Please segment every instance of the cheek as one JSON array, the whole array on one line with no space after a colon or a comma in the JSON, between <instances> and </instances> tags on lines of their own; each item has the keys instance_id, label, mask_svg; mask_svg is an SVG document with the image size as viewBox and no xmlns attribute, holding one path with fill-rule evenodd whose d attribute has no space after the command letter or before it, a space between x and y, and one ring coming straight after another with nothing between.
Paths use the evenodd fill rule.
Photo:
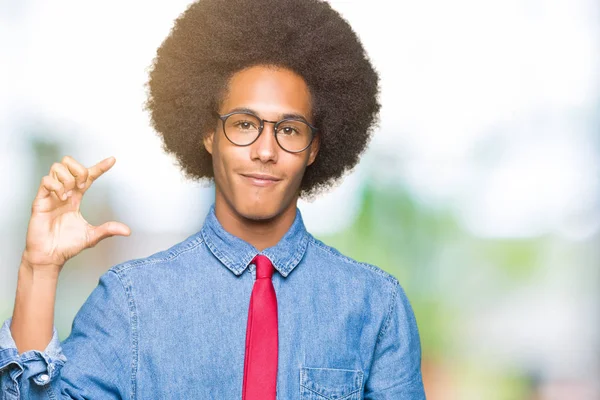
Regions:
<instances>
[{"instance_id":1,"label":"cheek","mask_svg":"<svg viewBox=\"0 0 600 400\"><path fill-rule=\"evenodd\" d=\"M299 182L301 181L308 163L308 156L304 154L298 155L289 154L289 158L285 164L288 165L287 172L287 177L295 182Z\"/></svg>"},{"instance_id":2,"label":"cheek","mask_svg":"<svg viewBox=\"0 0 600 400\"><path fill-rule=\"evenodd\" d=\"M226 139L217 143L217 150L215 155L213 155L214 159L213 165L215 170L215 175L218 175L229 181L231 175L235 175L236 172L240 170L240 166L244 165L249 158L248 153L248 147L240 147L231 145Z\"/></svg>"},{"instance_id":3,"label":"cheek","mask_svg":"<svg viewBox=\"0 0 600 400\"><path fill-rule=\"evenodd\" d=\"M228 160L232 157L228 154L232 151L231 150L228 145L223 139L219 134L215 143L215 151L213 157L215 160L216 167L222 170L227 170L226 166L230 163Z\"/></svg>"}]
</instances>

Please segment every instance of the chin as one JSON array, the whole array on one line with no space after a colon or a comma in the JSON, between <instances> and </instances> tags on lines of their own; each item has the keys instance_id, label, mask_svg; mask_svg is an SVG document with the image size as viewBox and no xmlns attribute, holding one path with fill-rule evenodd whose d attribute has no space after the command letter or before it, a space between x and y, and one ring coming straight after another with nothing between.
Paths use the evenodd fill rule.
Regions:
<instances>
[{"instance_id":1,"label":"chin","mask_svg":"<svg viewBox=\"0 0 600 400\"><path fill-rule=\"evenodd\" d=\"M275 204L269 202L268 204L262 203L248 203L240 204L236 208L236 212L244 218L255 221L263 221L272 219L277 216L281 214L283 211L277 208Z\"/></svg>"}]
</instances>

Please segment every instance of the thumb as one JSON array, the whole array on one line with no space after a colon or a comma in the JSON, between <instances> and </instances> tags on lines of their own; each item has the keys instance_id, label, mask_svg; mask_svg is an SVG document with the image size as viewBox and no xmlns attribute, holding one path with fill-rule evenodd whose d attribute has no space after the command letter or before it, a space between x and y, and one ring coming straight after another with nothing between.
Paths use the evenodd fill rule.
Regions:
<instances>
[{"instance_id":1,"label":"thumb","mask_svg":"<svg viewBox=\"0 0 600 400\"><path fill-rule=\"evenodd\" d=\"M114 221L110 221L96 227L93 227L90 232L89 235L90 246L95 246L99 242L105 238L117 235L129 236L131 232L130 228L126 225L122 223Z\"/></svg>"}]
</instances>

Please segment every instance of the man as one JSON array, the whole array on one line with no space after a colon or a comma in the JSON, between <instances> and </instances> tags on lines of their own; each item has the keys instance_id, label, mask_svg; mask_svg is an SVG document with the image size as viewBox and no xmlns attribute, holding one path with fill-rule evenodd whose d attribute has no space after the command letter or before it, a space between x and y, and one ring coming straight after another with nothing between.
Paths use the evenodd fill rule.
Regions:
<instances>
[{"instance_id":1,"label":"man","mask_svg":"<svg viewBox=\"0 0 600 400\"><path fill-rule=\"evenodd\" d=\"M71 335L60 345L52 322L57 279L65 261L108 236L131 234L127 225L113 221L94 228L78 213L82 197L92 183L115 164L111 157L88 169L69 156L54 164L42 181L34 202L19 274L14 313L0 331L0 382L5 398L152 399L424 399L420 367L421 352L416 322L410 305L397 279L373 265L353 261L306 232L297 203L299 196L312 196L328 186L356 164L368 141L372 125L379 110L377 76L353 30L327 3L315 0L203 1L192 4L180 17L159 50L150 74L148 107L154 126L163 139L165 150L175 155L187 177L215 180L215 201L200 231L163 252L111 267L75 317Z\"/></svg>"}]
</instances>

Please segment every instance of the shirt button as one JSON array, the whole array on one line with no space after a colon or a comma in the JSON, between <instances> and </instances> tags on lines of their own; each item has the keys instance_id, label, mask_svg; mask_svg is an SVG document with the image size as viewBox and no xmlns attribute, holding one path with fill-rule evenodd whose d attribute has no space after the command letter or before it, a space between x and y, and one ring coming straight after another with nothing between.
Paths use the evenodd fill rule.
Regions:
<instances>
[{"instance_id":1,"label":"shirt button","mask_svg":"<svg viewBox=\"0 0 600 400\"><path fill-rule=\"evenodd\" d=\"M45 382L49 380L49 376L47 374L43 374L40 376L40 380L43 382Z\"/></svg>"}]
</instances>

